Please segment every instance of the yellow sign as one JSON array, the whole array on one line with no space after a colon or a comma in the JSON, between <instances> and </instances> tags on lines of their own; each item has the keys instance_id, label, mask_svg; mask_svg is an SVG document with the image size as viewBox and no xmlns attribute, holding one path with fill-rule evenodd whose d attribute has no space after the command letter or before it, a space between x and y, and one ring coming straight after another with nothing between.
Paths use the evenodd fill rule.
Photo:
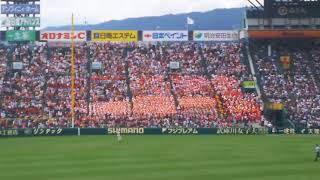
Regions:
<instances>
[{"instance_id":1,"label":"yellow sign","mask_svg":"<svg viewBox=\"0 0 320 180\"><path fill-rule=\"evenodd\" d=\"M279 110L283 110L284 109L284 105L281 103L266 103L266 109L271 110L277 110L275 111Z\"/></svg>"},{"instance_id":2,"label":"yellow sign","mask_svg":"<svg viewBox=\"0 0 320 180\"><path fill-rule=\"evenodd\" d=\"M95 30L97 31L92 31L91 38L92 42L137 42L138 40L138 33L137 31L129 30Z\"/></svg>"},{"instance_id":3,"label":"yellow sign","mask_svg":"<svg viewBox=\"0 0 320 180\"><path fill-rule=\"evenodd\" d=\"M287 70L290 69L290 57L288 56L281 56L280 59L280 61L283 67L283 69Z\"/></svg>"}]
</instances>

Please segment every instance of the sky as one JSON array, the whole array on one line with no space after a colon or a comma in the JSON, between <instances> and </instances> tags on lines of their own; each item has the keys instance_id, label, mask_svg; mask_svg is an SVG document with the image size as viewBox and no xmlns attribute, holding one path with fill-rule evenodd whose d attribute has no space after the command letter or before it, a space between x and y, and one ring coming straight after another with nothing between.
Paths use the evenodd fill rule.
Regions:
<instances>
[{"instance_id":1,"label":"sky","mask_svg":"<svg viewBox=\"0 0 320 180\"><path fill-rule=\"evenodd\" d=\"M243 7L248 4L246 0L41 0L41 21L42 27L71 24L71 14L74 13L75 17L75 24L84 24L85 20L89 24L95 24L111 20L120 20L130 18L148 16L158 16L168 14L173 14L193 12L202 12L219 8L224 8Z\"/></svg>"}]
</instances>

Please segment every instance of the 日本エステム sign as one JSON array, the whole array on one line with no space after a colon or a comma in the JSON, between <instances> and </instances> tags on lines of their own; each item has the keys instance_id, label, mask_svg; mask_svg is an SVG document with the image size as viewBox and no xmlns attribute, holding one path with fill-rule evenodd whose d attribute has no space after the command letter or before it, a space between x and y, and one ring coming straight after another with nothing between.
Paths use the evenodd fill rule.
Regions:
<instances>
[{"instance_id":1,"label":"\u65e5\u672c\u30a8\u30b9\u30c6\u30e0 sign","mask_svg":"<svg viewBox=\"0 0 320 180\"><path fill-rule=\"evenodd\" d=\"M138 33L137 31L125 30L93 30L91 36L91 40L94 42L109 42L107 41L114 42L134 42L138 41Z\"/></svg>"}]
</instances>

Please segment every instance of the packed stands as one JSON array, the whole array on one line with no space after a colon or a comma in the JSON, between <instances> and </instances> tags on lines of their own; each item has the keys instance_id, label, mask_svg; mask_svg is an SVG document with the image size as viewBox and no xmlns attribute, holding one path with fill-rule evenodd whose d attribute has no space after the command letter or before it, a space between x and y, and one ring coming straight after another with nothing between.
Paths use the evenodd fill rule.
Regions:
<instances>
[{"instance_id":1,"label":"packed stands","mask_svg":"<svg viewBox=\"0 0 320 180\"><path fill-rule=\"evenodd\" d=\"M11 53L5 56L7 59L7 65L11 65L6 69L10 71L3 80L2 97L2 116L13 119L11 122L14 128L32 126L30 125L36 121L29 121L31 120L38 119L42 117L44 113L44 92L46 59L45 58L45 47L41 46L36 47L25 45L12 47L7 49L7 53ZM14 68L13 63L23 63L23 70Z\"/></svg>"},{"instance_id":2,"label":"packed stands","mask_svg":"<svg viewBox=\"0 0 320 180\"><path fill-rule=\"evenodd\" d=\"M275 46L272 56L268 57L266 45L257 43L252 49L254 61L260 77L260 81L264 95L265 100L271 102L284 103L286 110L288 119L298 125L302 125L304 127L319 126L320 124L319 118L320 102L318 81L316 76L318 59L316 54L318 51L308 44L298 45L293 46L287 45L283 45ZM289 68L285 67L284 66L279 59L284 56L290 57Z\"/></svg>"},{"instance_id":3,"label":"packed stands","mask_svg":"<svg viewBox=\"0 0 320 180\"><path fill-rule=\"evenodd\" d=\"M285 81L284 74L282 74L278 68L279 64L276 59L276 55L269 57L267 56L267 52L264 51L263 48L268 48L265 46L260 49L252 49L252 52L255 52L253 58L255 61L256 67L260 76L260 81L259 81L265 97L271 102L281 102L286 99L288 98L288 93L287 89L291 86Z\"/></svg>"},{"instance_id":4,"label":"packed stands","mask_svg":"<svg viewBox=\"0 0 320 180\"><path fill-rule=\"evenodd\" d=\"M160 48L149 44L141 47L137 46L133 51L129 53L128 60L129 64L130 88L133 96L133 115L134 119L140 119L138 118L147 119L154 118L158 120L165 117L173 117L176 113L176 109L171 91L170 83L167 77L168 70L167 65L168 65L168 61L162 58L160 54Z\"/></svg>"},{"instance_id":5,"label":"packed stands","mask_svg":"<svg viewBox=\"0 0 320 180\"><path fill-rule=\"evenodd\" d=\"M244 93L241 88L241 81L252 79L245 63L241 48L240 43L185 43L80 43L75 46L75 95L76 99L75 110L75 126L80 127L158 127L210 127L233 126L239 123L252 123L261 121L260 106L255 93ZM1 51L1 64L12 61L22 61L24 65L23 70L17 72L9 69L4 65L0 67L1 79L1 95L4 96L1 108L2 119L17 118L17 121L9 121L6 126L19 128L34 127L71 127L71 107L70 103L71 81L70 77L71 59L71 52L69 47L25 46L17 46L10 52L5 50ZM181 65L179 69L170 68L170 62L177 62ZM91 69L92 63L101 63L101 69ZM8 78L4 78L7 72L12 75ZM12 60L8 58L12 53Z\"/></svg>"},{"instance_id":6,"label":"packed stands","mask_svg":"<svg viewBox=\"0 0 320 180\"><path fill-rule=\"evenodd\" d=\"M212 44L204 48L204 55L207 59L207 63L208 71L211 75L212 83L217 94L221 96L225 109L227 112L227 120L233 120L245 122L257 122L261 119L261 115L260 106L257 101L258 99L256 93L243 93L241 90L241 82L248 80L252 80L252 77L249 72L248 68L245 64L243 54L241 51L241 47L239 43L221 43L217 44Z\"/></svg>"},{"instance_id":7,"label":"packed stands","mask_svg":"<svg viewBox=\"0 0 320 180\"><path fill-rule=\"evenodd\" d=\"M210 83L210 81L205 75L205 67L203 63L204 59L202 59L199 49L200 48L197 44L193 43L180 44L172 44L167 53L169 59L178 61L181 65L181 70L171 70L171 77L173 85L174 93L177 97L178 103L178 113L180 118L189 121L195 120L198 126L207 127L213 127L213 122L217 122L218 118L217 105L215 97L215 93Z\"/></svg>"},{"instance_id":8,"label":"packed stands","mask_svg":"<svg viewBox=\"0 0 320 180\"><path fill-rule=\"evenodd\" d=\"M125 71L125 67L126 63L124 57L124 48L127 47L123 44L109 43L104 44L100 43L94 43L90 45L90 53L92 57L92 62L102 62L102 69L93 71L90 80L91 80L90 93L90 120L96 123L101 120L100 124L107 123L114 123L115 120L120 119L125 119L130 112L130 107L128 98ZM81 125L85 127L85 124Z\"/></svg>"},{"instance_id":9,"label":"packed stands","mask_svg":"<svg viewBox=\"0 0 320 180\"><path fill-rule=\"evenodd\" d=\"M71 92L71 80L70 76L71 72L71 53L70 48L52 48L50 51L49 60L47 68L47 80L46 97L49 99L46 102L46 113L50 119L52 118L61 126L69 127L71 124L71 104L70 106L71 98L70 94ZM77 120L81 120L84 113L86 113L87 105L86 98L86 88L87 80L86 76L87 72L87 57L85 49L85 45L78 45L75 51L75 97L77 100L75 104L76 118Z\"/></svg>"}]
</instances>

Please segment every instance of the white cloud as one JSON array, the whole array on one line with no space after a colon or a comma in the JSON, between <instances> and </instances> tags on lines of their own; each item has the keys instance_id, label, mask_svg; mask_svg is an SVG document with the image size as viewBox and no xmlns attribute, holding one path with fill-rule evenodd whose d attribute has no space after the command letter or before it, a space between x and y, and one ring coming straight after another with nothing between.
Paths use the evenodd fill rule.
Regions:
<instances>
[{"instance_id":1,"label":"white cloud","mask_svg":"<svg viewBox=\"0 0 320 180\"><path fill-rule=\"evenodd\" d=\"M218 8L228 8L245 6L248 2L245 0L41 0L41 7L42 27L58 25L70 24L72 11L75 15L75 22L78 24L83 24L86 19L91 24L97 23L110 20L117 20L134 17L151 16L157 16L172 13L172 14L192 12L195 11L206 11Z\"/></svg>"}]
</instances>

